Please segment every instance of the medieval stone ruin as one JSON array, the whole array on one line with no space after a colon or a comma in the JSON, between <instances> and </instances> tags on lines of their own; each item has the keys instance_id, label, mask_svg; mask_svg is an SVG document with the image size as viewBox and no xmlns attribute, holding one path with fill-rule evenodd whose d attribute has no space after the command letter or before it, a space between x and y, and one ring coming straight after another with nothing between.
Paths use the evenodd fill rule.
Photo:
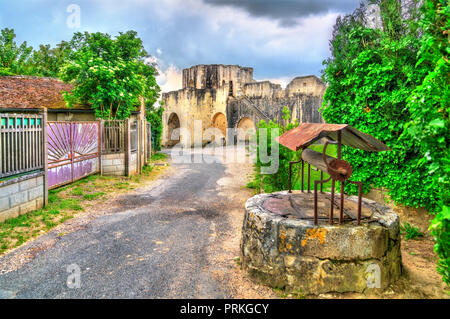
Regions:
<instances>
[{"instance_id":1,"label":"medieval stone ruin","mask_svg":"<svg viewBox=\"0 0 450 319\"><path fill-rule=\"evenodd\" d=\"M232 130L255 128L260 121L274 119L281 122L283 106L287 106L291 110L292 120L296 119L301 123L305 122L320 123L324 122L319 112L326 87L320 79L314 75L295 77L284 90L281 85L265 81L259 82L253 79L253 68L234 65L213 65L198 65L183 70L182 89L162 94L165 110L163 116L164 129L163 136L163 146L172 146L181 141L177 134L173 134L176 128L185 128L189 134L192 145L194 141L194 121L201 121L202 132L211 127L219 129L222 133L225 141L229 144L247 137L227 132L227 128ZM213 137L207 135L202 137L202 144L208 143Z\"/></svg>"}]
</instances>

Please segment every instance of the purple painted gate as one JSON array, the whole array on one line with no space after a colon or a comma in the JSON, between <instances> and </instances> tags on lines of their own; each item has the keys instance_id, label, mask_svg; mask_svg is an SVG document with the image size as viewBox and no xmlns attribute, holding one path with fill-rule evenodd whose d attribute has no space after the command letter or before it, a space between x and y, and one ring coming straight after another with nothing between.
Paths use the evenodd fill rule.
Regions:
<instances>
[{"instance_id":1,"label":"purple painted gate","mask_svg":"<svg viewBox=\"0 0 450 319\"><path fill-rule=\"evenodd\" d=\"M99 172L100 168L100 155L101 153L99 140L100 134L100 123L95 121L89 122L49 122L47 127L48 137L48 184L49 188L53 188L73 182L88 175Z\"/></svg>"}]
</instances>

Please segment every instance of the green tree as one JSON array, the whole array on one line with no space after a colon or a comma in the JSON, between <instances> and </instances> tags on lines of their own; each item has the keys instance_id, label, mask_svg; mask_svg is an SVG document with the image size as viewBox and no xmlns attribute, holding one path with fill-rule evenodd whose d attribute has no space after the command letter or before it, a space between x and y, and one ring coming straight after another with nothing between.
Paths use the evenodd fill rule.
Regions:
<instances>
[{"instance_id":1,"label":"green tree","mask_svg":"<svg viewBox=\"0 0 450 319\"><path fill-rule=\"evenodd\" d=\"M30 61L32 69L32 73L36 75L48 77L58 77L59 72L66 61L70 52L70 47L68 42L63 41L53 48L49 45L40 45L38 50L33 51Z\"/></svg>"},{"instance_id":2,"label":"green tree","mask_svg":"<svg viewBox=\"0 0 450 319\"><path fill-rule=\"evenodd\" d=\"M68 58L68 62L61 69L60 76L62 80L73 83L75 87L72 92L65 95L66 100L69 105L77 103L90 104L95 111L97 117L108 119L121 119L128 118L133 110L140 104L140 98L144 99L144 103L151 104L157 100L160 90L155 78L157 72L155 67L145 62L148 55L143 46L142 42L135 31L129 31L112 38L108 34L100 33L76 33L70 42L71 51Z\"/></svg>"},{"instance_id":3,"label":"green tree","mask_svg":"<svg viewBox=\"0 0 450 319\"><path fill-rule=\"evenodd\" d=\"M0 32L0 75L8 75L23 74L27 75L31 73L31 69L28 61L33 49L31 46L28 46L26 41L19 45L15 42L16 35L13 29L4 28Z\"/></svg>"}]
</instances>

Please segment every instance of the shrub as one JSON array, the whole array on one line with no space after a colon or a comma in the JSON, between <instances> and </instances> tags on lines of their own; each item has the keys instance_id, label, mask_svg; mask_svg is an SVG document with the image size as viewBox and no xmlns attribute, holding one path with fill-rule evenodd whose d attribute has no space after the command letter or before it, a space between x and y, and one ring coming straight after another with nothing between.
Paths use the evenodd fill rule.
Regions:
<instances>
[{"instance_id":1,"label":"shrub","mask_svg":"<svg viewBox=\"0 0 450 319\"><path fill-rule=\"evenodd\" d=\"M401 234L405 235L405 239L407 240L412 239L416 239L420 237L422 237L425 235L421 232L420 232L419 228L413 226L407 222L404 222L400 229Z\"/></svg>"},{"instance_id":2,"label":"shrub","mask_svg":"<svg viewBox=\"0 0 450 319\"><path fill-rule=\"evenodd\" d=\"M283 113L283 123L278 123L272 120L267 123L262 120L258 125L257 136L257 147L256 151L257 155L257 159L255 167L255 176L253 181L249 183L248 187L257 189L261 186L262 190L268 193L276 191L288 189L289 161L298 160L299 153L291 151L291 150L281 145L279 147L279 168L276 173L269 175L261 175L261 169L265 164L262 163L259 153L261 135L259 129L267 129L267 150L269 157L272 151L272 142L274 138L271 135L271 129L279 129L279 135L299 125L297 121L290 122L291 116L289 109L284 106ZM292 175L293 177L298 176L298 165L294 165Z\"/></svg>"}]
</instances>

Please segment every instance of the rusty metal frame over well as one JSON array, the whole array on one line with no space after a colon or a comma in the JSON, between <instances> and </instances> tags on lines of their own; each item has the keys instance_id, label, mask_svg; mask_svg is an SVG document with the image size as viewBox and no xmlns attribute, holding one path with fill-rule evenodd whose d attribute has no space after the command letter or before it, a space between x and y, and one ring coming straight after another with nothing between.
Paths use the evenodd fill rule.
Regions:
<instances>
[{"instance_id":1,"label":"rusty metal frame over well","mask_svg":"<svg viewBox=\"0 0 450 319\"><path fill-rule=\"evenodd\" d=\"M320 192L323 193L323 184L331 180L331 194L329 218L329 223L333 224L335 185L336 181L341 181L339 223L343 223L344 201L344 187L346 181L350 183L358 185L357 223L360 224L361 218L362 192L362 181L349 181L352 174L352 166L346 161L342 160L341 156L343 144L358 149L377 152L391 150L385 144L370 135L364 133L346 124L332 124L302 123L301 125L281 135L277 140L282 145L294 151L302 150L301 160L289 162L289 192L292 193L292 164L301 164L301 191L304 192L304 175L305 161L308 165L307 184L307 192L310 193L311 177L311 165L315 166L321 173L321 179L314 182L314 224L318 225L318 211L317 207L318 195L318 184L320 184ZM320 139L325 139L324 147L322 153L317 152L307 148ZM326 155L326 149L329 144L337 144L337 159ZM323 175L325 171L331 176L324 181Z\"/></svg>"}]
</instances>

